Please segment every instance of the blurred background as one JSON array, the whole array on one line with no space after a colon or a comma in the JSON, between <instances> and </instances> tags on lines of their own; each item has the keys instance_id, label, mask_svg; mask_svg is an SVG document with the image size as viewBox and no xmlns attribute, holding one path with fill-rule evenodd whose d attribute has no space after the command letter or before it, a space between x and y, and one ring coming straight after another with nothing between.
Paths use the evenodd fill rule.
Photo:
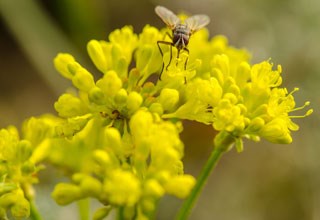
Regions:
<instances>
[{"instance_id":1,"label":"blurred background","mask_svg":"<svg viewBox=\"0 0 320 220\"><path fill-rule=\"evenodd\" d=\"M295 86L301 89L295 94L297 105L303 105L306 100L311 101L315 113L306 119L294 121L300 125L300 131L293 134L294 142L290 145L275 145L263 141L259 143L245 142L245 151L239 154L233 150L224 155L210 178L204 191L191 215L191 219L246 220L320 220L320 134L319 107L320 61L320 1L316 0L178 0L174 1L146 0L135 1L129 0L59 0L53 1L37 0L0 0L0 128L12 124L19 127L25 118L49 112L54 113L53 104L57 97L70 86L69 82L61 77L53 68L52 60L58 52L72 53L80 63L94 73L95 71L86 52L86 44L91 39L106 39L111 30L130 24L138 34L146 23L159 27L165 26L154 12L155 5L163 5L175 12L183 11L192 14L202 13L209 15L212 21L208 26L211 37L218 34L224 34L229 40L230 44L238 48L247 48L252 54L252 64L270 58L274 64L281 64L283 68L283 85L291 91ZM211 152L213 134L211 127L187 122L182 137L186 146L185 171L196 176ZM53 188L56 172L43 177L44 186L37 186L38 205L46 220L61 219L77 219L76 206L58 207L50 197L50 193ZM172 219L180 204L178 200L166 196L161 202L157 219Z\"/></svg>"}]
</instances>

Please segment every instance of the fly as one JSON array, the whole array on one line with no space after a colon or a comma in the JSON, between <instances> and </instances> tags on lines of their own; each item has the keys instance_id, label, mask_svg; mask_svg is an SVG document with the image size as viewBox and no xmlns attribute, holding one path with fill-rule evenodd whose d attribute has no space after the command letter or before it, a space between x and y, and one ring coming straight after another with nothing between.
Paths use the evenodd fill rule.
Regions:
<instances>
[{"instance_id":1,"label":"fly","mask_svg":"<svg viewBox=\"0 0 320 220\"><path fill-rule=\"evenodd\" d=\"M172 30L172 37L167 32L166 34L171 38L172 42L164 41L157 41L158 48L163 58L163 53L161 49L160 44L170 45L170 58L169 62L166 67L167 71L172 59L172 46L176 47L178 51L177 54L177 58L179 58L180 52L184 50L189 54L189 50L188 50L187 46L189 42L189 39L193 33L202 28L206 26L210 21L209 17L206 15L195 15L188 18L183 23L173 12L166 8L162 6L156 6L155 11L156 13L162 20L167 26L168 28ZM164 68L164 64L163 62L159 78L161 81L161 76ZM184 66L184 70L186 70L188 60L187 56Z\"/></svg>"}]
</instances>

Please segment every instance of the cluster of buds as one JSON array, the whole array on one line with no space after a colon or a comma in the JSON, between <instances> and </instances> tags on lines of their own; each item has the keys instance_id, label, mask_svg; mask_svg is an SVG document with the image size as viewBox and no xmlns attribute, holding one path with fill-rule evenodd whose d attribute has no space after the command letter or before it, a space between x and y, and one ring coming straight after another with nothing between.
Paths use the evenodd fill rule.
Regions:
<instances>
[{"instance_id":1,"label":"cluster of buds","mask_svg":"<svg viewBox=\"0 0 320 220\"><path fill-rule=\"evenodd\" d=\"M95 81L93 74L78 63L72 55L64 53L58 54L54 61L55 66L62 76L70 80L75 88L61 95L54 105L59 116L46 115L27 120L23 127L23 141L19 141L15 132L4 130L0 131L1 169L0 211L4 212L9 208L14 215L28 215L28 202L27 197L22 187L34 182L31 177L34 171L33 166L45 160L64 170L70 178L70 182L57 184L52 194L56 202L62 206L86 198L97 198L103 206L94 214L94 220L102 219L115 207L124 219L149 219L153 217L160 198L167 194L182 198L187 197L195 183L194 177L184 173L182 158L184 151L184 146L179 137L182 127L181 120L192 120L212 126L214 130L220 132L215 141L216 147L230 149L223 140L230 140L235 143L238 151L243 150L242 137L257 141L263 138L274 143L288 144L292 142L291 131L299 130L292 118L305 116L311 114L312 110L307 111L303 116L291 116L292 112L304 108L308 103L301 107L295 107L293 92L288 92L286 88L281 88L281 65L274 69L269 60L251 66L248 51L229 46L225 37L219 35L209 40L207 29L200 30L193 35L188 47L190 54L182 53L177 57L177 48L163 47L161 55L156 42L165 39L167 29L159 30L147 24L139 35L134 33L132 27L126 26L111 33L108 41L91 40L87 46L89 57L103 76ZM158 75L163 65L168 68L163 69L160 81Z\"/></svg>"}]
</instances>

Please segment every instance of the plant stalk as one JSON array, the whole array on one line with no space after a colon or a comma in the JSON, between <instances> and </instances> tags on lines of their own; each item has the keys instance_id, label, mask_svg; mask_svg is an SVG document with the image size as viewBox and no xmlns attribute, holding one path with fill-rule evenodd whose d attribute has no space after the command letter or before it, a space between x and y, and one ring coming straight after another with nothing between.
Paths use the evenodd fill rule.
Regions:
<instances>
[{"instance_id":1,"label":"plant stalk","mask_svg":"<svg viewBox=\"0 0 320 220\"><path fill-rule=\"evenodd\" d=\"M42 220L42 218L35 204L33 199L31 200L30 201L30 219L33 220Z\"/></svg>"},{"instance_id":2,"label":"plant stalk","mask_svg":"<svg viewBox=\"0 0 320 220\"><path fill-rule=\"evenodd\" d=\"M220 132L215 138L214 142L215 146L210 156L198 177L198 179L188 198L183 203L177 216L176 215L176 220L186 220L189 216L195 203L199 197L200 193L205 185L209 176L213 170L216 166L223 153L229 150L230 150L236 139L230 134L226 132Z\"/></svg>"},{"instance_id":3,"label":"plant stalk","mask_svg":"<svg viewBox=\"0 0 320 220\"><path fill-rule=\"evenodd\" d=\"M90 202L88 198L80 200L77 203L79 211L80 219L83 220L89 220L90 218L89 219L90 207Z\"/></svg>"}]
</instances>

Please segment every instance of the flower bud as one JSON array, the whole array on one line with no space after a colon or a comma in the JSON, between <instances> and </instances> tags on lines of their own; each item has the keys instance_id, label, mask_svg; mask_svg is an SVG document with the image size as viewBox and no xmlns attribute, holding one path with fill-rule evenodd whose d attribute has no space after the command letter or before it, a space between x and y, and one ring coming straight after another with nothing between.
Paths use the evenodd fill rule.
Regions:
<instances>
[{"instance_id":1,"label":"flower bud","mask_svg":"<svg viewBox=\"0 0 320 220\"><path fill-rule=\"evenodd\" d=\"M97 210L95 212L93 216L93 220L101 220L105 219L105 218L109 213L112 209L112 207L110 206L105 206L101 208L100 208Z\"/></svg>"},{"instance_id":2,"label":"flower bud","mask_svg":"<svg viewBox=\"0 0 320 220\"><path fill-rule=\"evenodd\" d=\"M9 183L1 182L0 185L0 197L5 194L16 189L17 189L17 185L13 183Z\"/></svg>"},{"instance_id":3,"label":"flower bud","mask_svg":"<svg viewBox=\"0 0 320 220\"><path fill-rule=\"evenodd\" d=\"M90 176L86 176L82 181L81 180L80 187L84 195L92 197L94 197L98 198L101 193L102 187L102 183L98 180Z\"/></svg>"},{"instance_id":4,"label":"flower bud","mask_svg":"<svg viewBox=\"0 0 320 220\"><path fill-rule=\"evenodd\" d=\"M153 113L158 113L156 114L162 115L164 111L163 108L163 106L159 103L152 103L149 108L149 111Z\"/></svg>"},{"instance_id":5,"label":"flower bud","mask_svg":"<svg viewBox=\"0 0 320 220\"><path fill-rule=\"evenodd\" d=\"M255 118L251 120L247 128L245 129L249 132L247 133L256 133L260 131L263 127L265 125L265 121L260 117L255 117Z\"/></svg>"},{"instance_id":6,"label":"flower bud","mask_svg":"<svg viewBox=\"0 0 320 220\"><path fill-rule=\"evenodd\" d=\"M114 100L117 106L121 106L125 105L127 101L128 95L126 90L122 88L122 89L119 90L115 96Z\"/></svg>"},{"instance_id":7,"label":"flower bud","mask_svg":"<svg viewBox=\"0 0 320 220\"><path fill-rule=\"evenodd\" d=\"M22 140L18 143L17 148L17 154L15 159L19 161L19 163L22 163L29 159L29 158L31 155L33 150L30 142L26 140Z\"/></svg>"},{"instance_id":8,"label":"flower bud","mask_svg":"<svg viewBox=\"0 0 320 220\"><path fill-rule=\"evenodd\" d=\"M21 166L21 170L24 175L29 175L33 174L36 170L36 168L34 164L35 163L29 162L31 161L27 161Z\"/></svg>"},{"instance_id":9,"label":"flower bud","mask_svg":"<svg viewBox=\"0 0 320 220\"><path fill-rule=\"evenodd\" d=\"M149 25L146 25L143 29L141 34L139 36L139 43L141 46L144 45L153 45L155 41L162 40L163 38L163 37L159 30L156 28Z\"/></svg>"},{"instance_id":10,"label":"flower bud","mask_svg":"<svg viewBox=\"0 0 320 220\"><path fill-rule=\"evenodd\" d=\"M30 161L34 164L40 163L39 162L44 160L49 155L51 151L50 152L52 146L51 141L51 139L45 139L45 140L41 142L33 152L33 153L30 158Z\"/></svg>"},{"instance_id":11,"label":"flower bud","mask_svg":"<svg viewBox=\"0 0 320 220\"><path fill-rule=\"evenodd\" d=\"M70 94L64 94L59 97L58 101L54 103L54 106L56 110L59 114L59 116L67 118L68 117L73 117L85 114L87 110L85 106L79 98Z\"/></svg>"},{"instance_id":12,"label":"flower bud","mask_svg":"<svg viewBox=\"0 0 320 220\"><path fill-rule=\"evenodd\" d=\"M66 122L62 123L55 127L56 134L61 137L66 137L70 138L80 131L86 126L90 119L91 114L86 114L86 115L70 118L68 118L68 120Z\"/></svg>"},{"instance_id":13,"label":"flower bud","mask_svg":"<svg viewBox=\"0 0 320 220\"><path fill-rule=\"evenodd\" d=\"M130 26L124 26L123 28L119 29L116 30L110 33L109 38L109 39L113 46L117 45L116 46L120 49L118 49L121 55L121 57L124 56L126 60L127 63L130 63L133 50L137 47L137 35L133 32L133 28Z\"/></svg>"},{"instance_id":14,"label":"flower bud","mask_svg":"<svg viewBox=\"0 0 320 220\"><path fill-rule=\"evenodd\" d=\"M247 62L242 62L241 64L240 62L239 68L238 66L236 78L237 84L239 87L243 87L247 81L250 76L250 74L251 68L249 63Z\"/></svg>"},{"instance_id":15,"label":"flower bud","mask_svg":"<svg viewBox=\"0 0 320 220\"><path fill-rule=\"evenodd\" d=\"M287 122L284 120L280 118L275 118L275 119L268 123L262 128L260 132L259 132L261 136L265 138L269 141L273 143L284 144L288 144L292 142L292 138L290 134L290 132L287 126Z\"/></svg>"},{"instance_id":16,"label":"flower bud","mask_svg":"<svg viewBox=\"0 0 320 220\"><path fill-rule=\"evenodd\" d=\"M87 70L83 68L79 68L76 72L72 79L72 82L75 87L82 91L88 92L89 90L95 86L94 80L92 74L87 71Z\"/></svg>"},{"instance_id":17,"label":"flower bud","mask_svg":"<svg viewBox=\"0 0 320 220\"><path fill-rule=\"evenodd\" d=\"M131 91L134 86L135 85L137 84L139 79L140 79L141 75L142 74L140 70L136 68L132 68L129 73L128 80L128 89L126 90Z\"/></svg>"},{"instance_id":18,"label":"flower bud","mask_svg":"<svg viewBox=\"0 0 320 220\"><path fill-rule=\"evenodd\" d=\"M196 90L197 91L198 90L199 91L200 99L209 104L213 107L217 105L221 98L223 93L222 89L219 83L216 79L212 77L210 80L206 81L207 80L202 80L198 79L197 81L199 81L198 85L196 84L197 86L201 87Z\"/></svg>"},{"instance_id":19,"label":"flower bud","mask_svg":"<svg viewBox=\"0 0 320 220\"><path fill-rule=\"evenodd\" d=\"M94 159L100 166L105 167L109 166L111 164L111 160L109 154L106 152L102 150L95 150L93 154L93 157Z\"/></svg>"},{"instance_id":20,"label":"flower bud","mask_svg":"<svg viewBox=\"0 0 320 220\"><path fill-rule=\"evenodd\" d=\"M128 95L127 103L127 107L129 111L130 112L132 113L138 110L141 105L143 101L143 99L140 94L134 91L132 92Z\"/></svg>"},{"instance_id":21,"label":"flower bud","mask_svg":"<svg viewBox=\"0 0 320 220\"><path fill-rule=\"evenodd\" d=\"M54 59L54 65L55 67L62 76L68 79L72 79L74 72L70 71L69 67L68 66L76 63L74 57L69 54L63 53L59 53ZM78 65L80 66L79 63Z\"/></svg>"},{"instance_id":22,"label":"flower bud","mask_svg":"<svg viewBox=\"0 0 320 220\"><path fill-rule=\"evenodd\" d=\"M229 57L227 55L223 54L217 54L219 55L215 55L213 60L214 66L215 67L219 69L220 69L223 74L229 75L230 70Z\"/></svg>"},{"instance_id":23,"label":"flower bud","mask_svg":"<svg viewBox=\"0 0 320 220\"><path fill-rule=\"evenodd\" d=\"M229 100L231 104L236 104L238 101L237 97L232 93L225 93L223 98Z\"/></svg>"},{"instance_id":24,"label":"flower bud","mask_svg":"<svg viewBox=\"0 0 320 220\"><path fill-rule=\"evenodd\" d=\"M78 185L87 177L88 177L88 175L84 173L76 173L72 175L72 182Z\"/></svg>"},{"instance_id":25,"label":"flower bud","mask_svg":"<svg viewBox=\"0 0 320 220\"><path fill-rule=\"evenodd\" d=\"M235 147L238 153L242 152L244 147L243 146L243 142L241 138L236 138L235 141Z\"/></svg>"},{"instance_id":26,"label":"flower bud","mask_svg":"<svg viewBox=\"0 0 320 220\"><path fill-rule=\"evenodd\" d=\"M157 89L154 83L152 82L145 82L143 86L140 94L152 94L157 91Z\"/></svg>"},{"instance_id":27,"label":"flower bud","mask_svg":"<svg viewBox=\"0 0 320 220\"><path fill-rule=\"evenodd\" d=\"M163 109L166 111L172 111L175 107L177 104L179 100L179 92L177 90L173 89L166 88L162 90L159 97L159 101L162 105Z\"/></svg>"},{"instance_id":28,"label":"flower bud","mask_svg":"<svg viewBox=\"0 0 320 220\"><path fill-rule=\"evenodd\" d=\"M113 62L113 64L114 70L116 66L114 65L117 64L118 64L119 58L120 60L123 56L123 51L119 44L112 44L111 51L111 55Z\"/></svg>"},{"instance_id":29,"label":"flower bud","mask_svg":"<svg viewBox=\"0 0 320 220\"><path fill-rule=\"evenodd\" d=\"M123 57L119 57L119 59L118 59L114 68L114 69L118 74L121 79L127 78L128 74L128 68L129 64L127 60L122 56Z\"/></svg>"},{"instance_id":30,"label":"flower bud","mask_svg":"<svg viewBox=\"0 0 320 220\"><path fill-rule=\"evenodd\" d=\"M120 155L118 156L123 156L122 147L121 135L117 129L112 127L107 127L104 132L105 142L105 146L114 150L115 154Z\"/></svg>"},{"instance_id":31,"label":"flower bud","mask_svg":"<svg viewBox=\"0 0 320 220\"><path fill-rule=\"evenodd\" d=\"M138 50L137 55L137 68L141 71L143 71L149 63L150 62L150 58L153 52L153 46L149 45L145 45L140 49Z\"/></svg>"},{"instance_id":32,"label":"flower bud","mask_svg":"<svg viewBox=\"0 0 320 220\"><path fill-rule=\"evenodd\" d=\"M174 195L177 197L182 199L187 197L194 186L196 181L195 180L193 176L189 175L181 175L179 176L174 176L171 178L169 180L165 185L165 190L166 188L167 193Z\"/></svg>"},{"instance_id":33,"label":"flower bud","mask_svg":"<svg viewBox=\"0 0 320 220\"><path fill-rule=\"evenodd\" d=\"M107 72L106 72L102 79L98 80L96 84L105 94L108 97L113 97L122 87L122 82L115 71L111 70Z\"/></svg>"},{"instance_id":34,"label":"flower bud","mask_svg":"<svg viewBox=\"0 0 320 220\"><path fill-rule=\"evenodd\" d=\"M24 218L29 216L30 212L30 206L28 200L25 199L22 189L18 188L18 189L5 194L0 197L0 208L5 209L10 209L12 215L17 218Z\"/></svg>"},{"instance_id":35,"label":"flower bud","mask_svg":"<svg viewBox=\"0 0 320 220\"><path fill-rule=\"evenodd\" d=\"M108 69L108 65L107 60L104 53L101 43L96 40L91 40L87 45L87 50L90 57L94 64L101 72L106 73Z\"/></svg>"},{"instance_id":36,"label":"flower bud","mask_svg":"<svg viewBox=\"0 0 320 220\"><path fill-rule=\"evenodd\" d=\"M149 196L156 198L159 198L163 196L165 192L164 188L159 184L159 182L154 179L149 179L151 180L147 180L144 185L144 195Z\"/></svg>"},{"instance_id":37,"label":"flower bud","mask_svg":"<svg viewBox=\"0 0 320 220\"><path fill-rule=\"evenodd\" d=\"M80 64L76 62L71 62L73 63L69 63L67 66L67 67L69 71L72 75L73 76L74 76L77 70L81 68L82 68Z\"/></svg>"},{"instance_id":38,"label":"flower bud","mask_svg":"<svg viewBox=\"0 0 320 220\"><path fill-rule=\"evenodd\" d=\"M28 217L30 214L30 204L28 200L23 197L20 198L20 199L16 201L16 203L12 206L10 210L13 217L19 219Z\"/></svg>"},{"instance_id":39,"label":"flower bud","mask_svg":"<svg viewBox=\"0 0 320 220\"><path fill-rule=\"evenodd\" d=\"M100 88L95 86L96 87L91 88L91 90L89 92L89 100L94 103L98 105L104 105L106 103L105 96L103 92Z\"/></svg>"},{"instance_id":40,"label":"flower bud","mask_svg":"<svg viewBox=\"0 0 320 220\"><path fill-rule=\"evenodd\" d=\"M28 119L23 123L22 132L22 136L27 140L31 142L33 146L37 146L47 138L51 138L54 134L54 128L57 124L61 122L61 118L51 115L47 114L39 117L32 117Z\"/></svg>"},{"instance_id":41,"label":"flower bud","mask_svg":"<svg viewBox=\"0 0 320 220\"><path fill-rule=\"evenodd\" d=\"M144 111L140 110L133 115L129 123L130 123L130 125L131 133L136 140L137 141L144 138L145 136L149 131L151 127L153 122L153 118L151 113L149 112Z\"/></svg>"},{"instance_id":42,"label":"flower bud","mask_svg":"<svg viewBox=\"0 0 320 220\"><path fill-rule=\"evenodd\" d=\"M154 200L154 198L146 197L148 198L143 198L139 203L140 206L143 212L144 213L148 213L148 212L152 213L156 208L155 198ZM146 220L148 219L150 218L146 218Z\"/></svg>"},{"instance_id":43,"label":"flower bud","mask_svg":"<svg viewBox=\"0 0 320 220\"><path fill-rule=\"evenodd\" d=\"M0 199L0 207L3 208L7 209L8 208L13 205L16 201L20 199L20 196L17 195L16 191L12 191L12 192L7 193L1 196Z\"/></svg>"},{"instance_id":44,"label":"flower bud","mask_svg":"<svg viewBox=\"0 0 320 220\"><path fill-rule=\"evenodd\" d=\"M60 205L67 205L73 202L82 198L83 198L83 195L81 190L78 186L66 183L60 183L55 186L54 190L51 195L56 202Z\"/></svg>"},{"instance_id":45,"label":"flower bud","mask_svg":"<svg viewBox=\"0 0 320 220\"><path fill-rule=\"evenodd\" d=\"M103 191L107 194L108 200L109 200L111 204L123 206L132 206L136 204L140 198L141 194L140 182L139 179L130 172L121 170L116 170L111 174L110 178L105 181L103 187Z\"/></svg>"}]
</instances>

